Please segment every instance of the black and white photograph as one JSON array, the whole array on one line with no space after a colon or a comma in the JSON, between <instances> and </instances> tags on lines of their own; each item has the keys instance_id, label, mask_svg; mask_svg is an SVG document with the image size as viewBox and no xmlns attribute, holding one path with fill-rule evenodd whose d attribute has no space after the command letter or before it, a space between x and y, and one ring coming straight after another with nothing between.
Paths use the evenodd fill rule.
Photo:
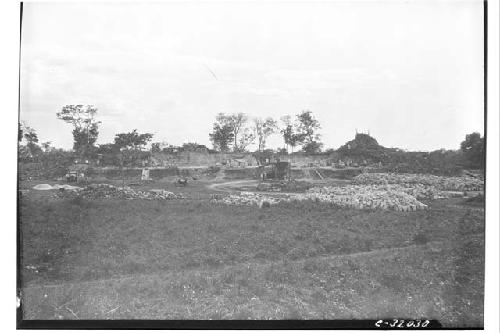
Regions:
<instances>
[{"instance_id":1,"label":"black and white photograph","mask_svg":"<svg viewBox=\"0 0 500 333\"><path fill-rule=\"evenodd\" d=\"M485 215L486 181L487 105L487 53L486 19L488 2L477 0L401 0L351 1L305 1L20 2L19 97L17 140L17 321L20 328L31 328L30 323L43 323L43 328L77 327L81 322L103 328L127 321L170 328L260 328L483 329L485 324L485 235L491 222Z\"/></svg>"}]
</instances>

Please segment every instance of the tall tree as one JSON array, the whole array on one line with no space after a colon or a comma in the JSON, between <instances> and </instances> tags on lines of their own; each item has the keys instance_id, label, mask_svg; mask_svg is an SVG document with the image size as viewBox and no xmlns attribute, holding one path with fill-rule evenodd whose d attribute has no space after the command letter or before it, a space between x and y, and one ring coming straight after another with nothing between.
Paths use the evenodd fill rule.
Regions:
<instances>
[{"instance_id":1,"label":"tall tree","mask_svg":"<svg viewBox=\"0 0 500 333\"><path fill-rule=\"evenodd\" d=\"M280 131L283 137L286 146L287 152L290 147L293 155L294 148L299 145L303 143L304 139L304 134L299 132L298 123L292 123L290 115L287 115L283 117L282 116L281 120L283 124L283 127Z\"/></svg>"},{"instance_id":2,"label":"tall tree","mask_svg":"<svg viewBox=\"0 0 500 333\"><path fill-rule=\"evenodd\" d=\"M85 155L93 148L98 137L99 132L98 129L100 122L95 119L95 117L98 109L91 105L65 105L60 112L56 113L58 119L60 119L68 123L73 125L73 130L72 132L74 141L73 146L73 150L81 155Z\"/></svg>"},{"instance_id":3,"label":"tall tree","mask_svg":"<svg viewBox=\"0 0 500 333\"><path fill-rule=\"evenodd\" d=\"M242 152L246 151L246 148L255 141L255 137L256 137L255 133L248 128L244 128L244 129L241 133L240 138L239 138L237 147L233 147L235 152Z\"/></svg>"},{"instance_id":4,"label":"tall tree","mask_svg":"<svg viewBox=\"0 0 500 333\"><path fill-rule=\"evenodd\" d=\"M229 150L234 138L233 129L228 125L221 124L216 122L213 126L213 131L209 135L210 141L212 142L214 149L223 152L229 151Z\"/></svg>"},{"instance_id":5,"label":"tall tree","mask_svg":"<svg viewBox=\"0 0 500 333\"><path fill-rule=\"evenodd\" d=\"M23 135L28 145L33 144L37 144L39 141L36 131L32 128L27 126L25 126L23 130Z\"/></svg>"},{"instance_id":6,"label":"tall tree","mask_svg":"<svg viewBox=\"0 0 500 333\"><path fill-rule=\"evenodd\" d=\"M244 151L246 147L252 143L255 139L255 135L246 125L248 121L248 116L243 113L235 113L227 115L223 113L219 113L216 117L216 122L218 129L224 132L230 129L232 134L232 147L234 152ZM214 124L214 130L216 127Z\"/></svg>"},{"instance_id":7,"label":"tall tree","mask_svg":"<svg viewBox=\"0 0 500 333\"><path fill-rule=\"evenodd\" d=\"M264 120L261 118L254 118L254 129L258 142L258 151L261 152L265 147L267 138L276 131L277 127L277 122L273 119L269 117Z\"/></svg>"},{"instance_id":8,"label":"tall tree","mask_svg":"<svg viewBox=\"0 0 500 333\"><path fill-rule=\"evenodd\" d=\"M231 146L234 152L240 152L245 150L247 146L251 144L255 139L255 134L246 125L248 118L246 114L240 113L229 114L219 113L216 117L216 121L213 127L213 131L210 135L210 139L214 146L214 148L223 151L228 151Z\"/></svg>"},{"instance_id":9,"label":"tall tree","mask_svg":"<svg viewBox=\"0 0 500 333\"><path fill-rule=\"evenodd\" d=\"M38 144L39 140L36 131L32 128L24 124L20 127L21 132L19 130L18 135L22 133L22 135L21 142L23 138L26 142L26 146L24 146L26 148L23 148L25 157L31 158L41 152L41 148Z\"/></svg>"},{"instance_id":10,"label":"tall tree","mask_svg":"<svg viewBox=\"0 0 500 333\"><path fill-rule=\"evenodd\" d=\"M311 111L306 110L297 115L297 131L301 134L304 139L304 150L308 152L316 152L323 145L319 142L320 136L316 131L321 128L319 121L314 118Z\"/></svg>"}]
</instances>

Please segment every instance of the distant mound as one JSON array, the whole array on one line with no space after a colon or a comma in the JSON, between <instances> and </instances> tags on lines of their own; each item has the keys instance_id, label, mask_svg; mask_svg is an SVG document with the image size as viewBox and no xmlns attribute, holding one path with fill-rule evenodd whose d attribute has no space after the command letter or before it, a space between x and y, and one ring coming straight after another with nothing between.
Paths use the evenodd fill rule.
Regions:
<instances>
[{"instance_id":1,"label":"distant mound","mask_svg":"<svg viewBox=\"0 0 500 333\"><path fill-rule=\"evenodd\" d=\"M354 162L359 163L377 163L381 162L385 171L400 173L419 173L449 176L457 176L461 174L462 170L460 152L449 150L438 150L430 152L411 152L396 148L387 148L378 144L376 139L367 134L361 133L357 133L354 139L341 146L337 151L341 159L349 159Z\"/></svg>"},{"instance_id":2,"label":"distant mound","mask_svg":"<svg viewBox=\"0 0 500 333\"><path fill-rule=\"evenodd\" d=\"M357 133L354 140L349 141L338 149L337 152L340 154L341 158L349 158L355 161L360 162L364 160L370 162L380 162L385 160L388 156L388 149L378 144L376 139L367 134L361 133Z\"/></svg>"}]
</instances>

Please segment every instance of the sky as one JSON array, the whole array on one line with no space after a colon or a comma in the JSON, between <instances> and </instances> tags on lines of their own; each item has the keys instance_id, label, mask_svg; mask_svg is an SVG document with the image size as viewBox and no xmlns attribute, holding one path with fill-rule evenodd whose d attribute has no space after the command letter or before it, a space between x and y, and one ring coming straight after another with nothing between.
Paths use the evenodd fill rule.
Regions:
<instances>
[{"instance_id":1,"label":"sky","mask_svg":"<svg viewBox=\"0 0 500 333\"><path fill-rule=\"evenodd\" d=\"M476 131L483 133L483 17L482 0L385 1L225 2L109 3L24 3L22 27L21 62L20 119L36 130L41 142L50 141L57 148L72 148L71 125L57 119L56 114L66 104L91 104L98 108L97 117L101 122L98 144L112 142L115 134L136 130L155 134L153 141L179 145L185 142L196 142L212 147L208 137L217 113L245 112L251 117L280 117L310 110L321 124L321 140L327 148L337 148L353 138L356 132L368 132L384 146L413 150L458 149L466 134ZM277 133L267 141L270 148L283 147L283 139Z\"/></svg>"}]
</instances>

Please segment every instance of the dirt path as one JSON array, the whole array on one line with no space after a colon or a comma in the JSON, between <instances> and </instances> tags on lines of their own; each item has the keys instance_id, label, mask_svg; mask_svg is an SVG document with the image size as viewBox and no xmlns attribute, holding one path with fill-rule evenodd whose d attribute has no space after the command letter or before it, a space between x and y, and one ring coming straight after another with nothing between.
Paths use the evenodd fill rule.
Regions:
<instances>
[{"instance_id":1,"label":"dirt path","mask_svg":"<svg viewBox=\"0 0 500 333\"><path fill-rule=\"evenodd\" d=\"M249 186L253 186L253 185L257 186L259 182L255 180L238 180L234 181L231 181L222 183L218 183L208 184L206 186L208 189L213 190L227 192L238 192L241 190L234 189L234 187L244 185Z\"/></svg>"}]
</instances>

